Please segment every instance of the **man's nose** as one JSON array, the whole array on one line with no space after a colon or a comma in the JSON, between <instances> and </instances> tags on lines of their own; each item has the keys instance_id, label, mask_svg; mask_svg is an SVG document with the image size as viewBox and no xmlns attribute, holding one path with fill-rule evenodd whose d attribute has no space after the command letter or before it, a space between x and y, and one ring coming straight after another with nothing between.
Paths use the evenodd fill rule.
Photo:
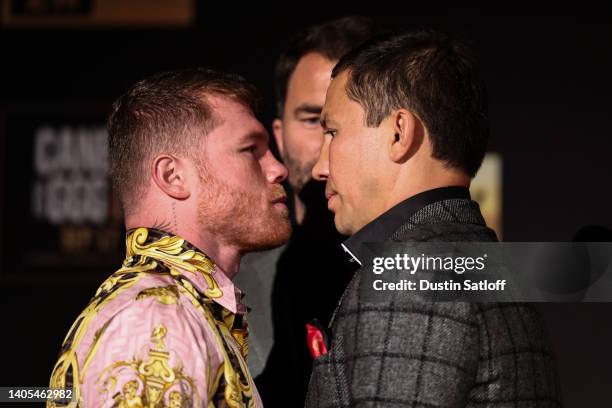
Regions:
<instances>
[{"instance_id":1,"label":"man's nose","mask_svg":"<svg viewBox=\"0 0 612 408\"><path fill-rule=\"evenodd\" d=\"M280 162L273 156L271 152L268 152L269 157L268 160L267 177L267 181L272 184L279 184L283 182L288 176L288 169Z\"/></svg>"},{"instance_id":2,"label":"man's nose","mask_svg":"<svg viewBox=\"0 0 612 408\"><path fill-rule=\"evenodd\" d=\"M330 138L326 136L320 152L318 159L313 168L312 173L313 178L318 181L326 181L329 175L329 152Z\"/></svg>"}]
</instances>

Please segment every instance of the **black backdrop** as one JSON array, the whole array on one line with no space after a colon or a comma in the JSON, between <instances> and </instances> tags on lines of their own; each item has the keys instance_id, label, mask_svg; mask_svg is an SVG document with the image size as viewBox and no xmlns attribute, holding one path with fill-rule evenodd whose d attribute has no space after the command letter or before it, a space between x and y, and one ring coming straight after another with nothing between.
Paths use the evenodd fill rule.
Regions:
<instances>
[{"instance_id":1,"label":"black backdrop","mask_svg":"<svg viewBox=\"0 0 612 408\"><path fill-rule=\"evenodd\" d=\"M1 255L3 262L1 291L3 366L0 376L0 385L45 386L63 336L106 272L82 269L68 277L52 269L33 272L8 261L33 239L39 242L51 239L35 230L20 234L19 229L28 222L12 213L21 204L14 188L31 169L31 157L19 157L20 147L32 142L7 131L12 112L30 112L34 119L43 111L61 106L63 112L91 107L102 121L107 107L131 82L156 71L194 65L205 65L238 71L261 88L267 101L261 119L268 125L273 117L272 72L274 61L289 33L300 27L338 16L301 15L294 11L287 15L246 16L217 12L199 6L193 27L180 29L65 29L61 30L3 29L0 33L0 187ZM612 63L612 19L594 9L577 16L513 15L470 9L412 8L409 16L377 17L385 27L429 26L458 33L472 41L482 57L485 76L489 89L492 135L491 149L503 156L503 219L505 241L568 241L583 224L612 225L612 163L612 136L609 125ZM563 395L567 407L591 407L608 405L607 387L612 383L612 304L554 304L540 305L553 339L561 377Z\"/></svg>"}]
</instances>

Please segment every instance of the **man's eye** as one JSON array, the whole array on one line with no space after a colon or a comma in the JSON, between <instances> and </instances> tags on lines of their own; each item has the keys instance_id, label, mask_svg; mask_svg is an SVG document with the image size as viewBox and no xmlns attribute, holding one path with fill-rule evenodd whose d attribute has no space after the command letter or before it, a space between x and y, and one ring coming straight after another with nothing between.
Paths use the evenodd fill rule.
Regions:
<instances>
[{"instance_id":1,"label":"man's eye","mask_svg":"<svg viewBox=\"0 0 612 408\"><path fill-rule=\"evenodd\" d=\"M320 122L320 117L318 116L312 116L314 117L309 117L301 119L301 122L305 123L306 125L313 126L319 126Z\"/></svg>"},{"instance_id":2,"label":"man's eye","mask_svg":"<svg viewBox=\"0 0 612 408\"><path fill-rule=\"evenodd\" d=\"M257 147L254 145L240 149L242 150L239 151L243 152L254 153L256 151Z\"/></svg>"}]
</instances>

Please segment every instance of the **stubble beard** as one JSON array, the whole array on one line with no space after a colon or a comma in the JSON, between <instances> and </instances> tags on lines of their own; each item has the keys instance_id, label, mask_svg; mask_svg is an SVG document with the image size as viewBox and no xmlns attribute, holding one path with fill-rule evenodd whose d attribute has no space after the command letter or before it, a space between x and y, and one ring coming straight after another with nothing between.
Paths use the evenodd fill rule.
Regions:
<instances>
[{"instance_id":1,"label":"stubble beard","mask_svg":"<svg viewBox=\"0 0 612 408\"><path fill-rule=\"evenodd\" d=\"M243 253L274 248L284 244L289 238L292 229L287 215L275 210L271 205L262 211L260 207L261 197L247 190L233 189L212 176L205 170L200 170L200 177L204 190L200 196L198 207L198 221L199 227L217 236L227 244L237 247Z\"/></svg>"},{"instance_id":2,"label":"stubble beard","mask_svg":"<svg viewBox=\"0 0 612 408\"><path fill-rule=\"evenodd\" d=\"M316 159L306 163L300 161L289 154L283 154L282 156L283 162L289 170L289 183L292 189L296 194L300 193L306 183L312 179L312 170L316 163Z\"/></svg>"}]
</instances>

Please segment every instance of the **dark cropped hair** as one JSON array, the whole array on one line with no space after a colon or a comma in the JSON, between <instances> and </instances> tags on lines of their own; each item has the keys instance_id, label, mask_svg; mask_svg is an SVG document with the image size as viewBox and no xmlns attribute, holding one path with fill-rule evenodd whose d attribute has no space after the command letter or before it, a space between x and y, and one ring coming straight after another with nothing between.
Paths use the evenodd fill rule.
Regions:
<instances>
[{"instance_id":1,"label":"dark cropped hair","mask_svg":"<svg viewBox=\"0 0 612 408\"><path fill-rule=\"evenodd\" d=\"M150 171L151 160L160 153L179 154L196 159L194 149L201 137L213 130L219 123L218 117L206 98L210 96L222 96L240 102L255 112L259 98L256 89L240 76L201 68L192 68L183 70L159 73L136 83L123 95L115 101L108 122L110 167L113 186L126 212L130 212L135 206L137 198L142 192Z\"/></svg>"},{"instance_id":2,"label":"dark cropped hair","mask_svg":"<svg viewBox=\"0 0 612 408\"><path fill-rule=\"evenodd\" d=\"M290 41L286 48L279 57L275 66L274 79L277 113L278 117L282 118L289 80L299 61L305 55L312 52L320 53L332 61L338 60L345 54L369 38L373 31L373 21L368 17L348 16L310 27L296 34Z\"/></svg>"},{"instance_id":3,"label":"dark cropped hair","mask_svg":"<svg viewBox=\"0 0 612 408\"><path fill-rule=\"evenodd\" d=\"M476 68L476 59L470 48L464 43L445 34L429 30L417 31L374 38L344 56L335 67L332 74L333 79L346 70L349 74L346 89L349 98L359 103L365 111L367 127L376 127L395 109L403 108L408 109L421 119L429 133L433 150L433 157L444 162L451 167L462 169L471 177L475 175L483 160L489 135L486 90Z\"/></svg>"}]
</instances>

